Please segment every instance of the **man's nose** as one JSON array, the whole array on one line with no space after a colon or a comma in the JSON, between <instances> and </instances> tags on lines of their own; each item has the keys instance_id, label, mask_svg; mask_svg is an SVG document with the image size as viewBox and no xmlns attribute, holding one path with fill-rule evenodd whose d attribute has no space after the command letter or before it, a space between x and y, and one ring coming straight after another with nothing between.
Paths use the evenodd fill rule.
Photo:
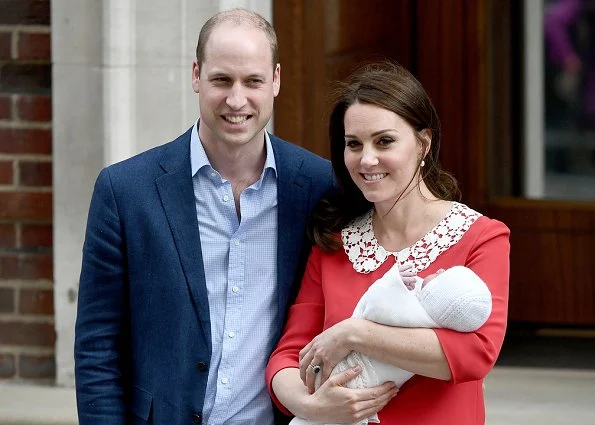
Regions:
<instances>
[{"instance_id":1,"label":"man's nose","mask_svg":"<svg viewBox=\"0 0 595 425\"><path fill-rule=\"evenodd\" d=\"M244 93L244 88L239 83L235 83L231 88L226 99L226 104L231 108L235 110L241 109L245 105L246 101L246 97Z\"/></svg>"}]
</instances>

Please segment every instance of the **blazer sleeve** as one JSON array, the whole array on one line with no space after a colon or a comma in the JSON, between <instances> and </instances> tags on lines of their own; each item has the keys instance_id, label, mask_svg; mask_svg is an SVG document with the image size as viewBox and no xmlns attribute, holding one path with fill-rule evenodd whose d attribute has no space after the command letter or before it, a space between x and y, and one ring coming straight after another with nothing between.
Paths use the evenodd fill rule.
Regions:
<instances>
[{"instance_id":1,"label":"blazer sleeve","mask_svg":"<svg viewBox=\"0 0 595 425\"><path fill-rule=\"evenodd\" d=\"M314 337L322 332L324 323L324 298L321 281L321 252L317 247L313 247L307 263L305 272L296 301L290 308L287 323L277 347L271 356L265 372L266 382L273 400L279 409L287 415L292 415L277 399L272 389L272 380L276 373L285 368L299 368L299 351L309 343Z\"/></svg>"},{"instance_id":2,"label":"blazer sleeve","mask_svg":"<svg viewBox=\"0 0 595 425\"><path fill-rule=\"evenodd\" d=\"M437 335L446 356L451 372L451 383L458 383L482 379L487 375L494 365L501 349L506 329L509 291L510 248L509 239L510 231L503 223L485 218L488 222L475 240L468 254L465 265L475 272L487 285L492 295L492 311L486 323L474 332L462 333L447 329L434 329Z\"/></svg>"},{"instance_id":3,"label":"blazer sleeve","mask_svg":"<svg viewBox=\"0 0 595 425\"><path fill-rule=\"evenodd\" d=\"M77 405L80 425L107 424L117 425L126 423L126 414L124 402L123 367L124 356L122 351L123 341L125 266L124 244L122 236L122 229L112 188L108 169L104 169L98 176L91 201L83 250L83 257L78 298L78 307L75 331L75 347L74 351Z\"/></svg>"}]
</instances>

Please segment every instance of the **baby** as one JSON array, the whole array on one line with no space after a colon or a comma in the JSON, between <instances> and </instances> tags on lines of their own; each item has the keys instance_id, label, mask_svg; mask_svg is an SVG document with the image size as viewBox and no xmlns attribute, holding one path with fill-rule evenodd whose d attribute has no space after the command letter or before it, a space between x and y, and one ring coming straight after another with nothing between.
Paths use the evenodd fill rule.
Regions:
<instances>
[{"instance_id":1,"label":"baby","mask_svg":"<svg viewBox=\"0 0 595 425\"><path fill-rule=\"evenodd\" d=\"M455 266L430 275L424 279L414 276L408 276L407 272L411 266L399 266L398 261L386 274L371 285L359 301L351 317L362 318L386 325L402 327L446 328L461 332L473 332L484 324L490 315L492 306L491 294L485 283L469 268L462 266ZM350 388L365 388L379 385L392 380L399 387L415 374L389 364L384 363L357 352L352 352L332 370L332 376L359 365L363 370L358 376L345 385ZM355 425L363 425L380 422L376 414L360 421ZM313 423L297 417L291 421L290 425L314 425ZM316 389L320 386L320 376L317 376Z\"/></svg>"}]
</instances>

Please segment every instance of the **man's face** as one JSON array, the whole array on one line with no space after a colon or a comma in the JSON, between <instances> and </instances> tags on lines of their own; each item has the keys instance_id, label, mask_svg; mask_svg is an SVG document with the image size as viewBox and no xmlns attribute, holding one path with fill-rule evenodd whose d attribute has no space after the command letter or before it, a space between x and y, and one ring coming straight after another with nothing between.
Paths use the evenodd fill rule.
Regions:
<instances>
[{"instance_id":1,"label":"man's face","mask_svg":"<svg viewBox=\"0 0 595 425\"><path fill-rule=\"evenodd\" d=\"M273 71L271 48L265 35L262 31L246 26L238 26L227 23L222 23L212 31L207 43L203 63L199 64L195 61L193 65L193 89L199 96L200 121L199 134L204 145L234 150L251 143L260 144L264 143L264 128L270 119L273 111L273 101L279 92L280 84L280 69L278 63Z\"/></svg>"}]
</instances>

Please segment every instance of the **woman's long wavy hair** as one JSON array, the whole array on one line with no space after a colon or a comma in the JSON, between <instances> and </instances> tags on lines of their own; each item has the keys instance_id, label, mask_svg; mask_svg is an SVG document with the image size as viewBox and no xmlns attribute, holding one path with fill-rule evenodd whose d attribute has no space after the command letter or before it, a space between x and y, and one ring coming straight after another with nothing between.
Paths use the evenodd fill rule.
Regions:
<instances>
[{"instance_id":1,"label":"woman's long wavy hair","mask_svg":"<svg viewBox=\"0 0 595 425\"><path fill-rule=\"evenodd\" d=\"M342 247L341 239L336 234L351 221L371 209L374 205L367 200L351 178L344 161L345 138L344 118L347 108L356 103L374 105L393 112L401 117L415 130L417 139L426 155L419 158L418 168L421 172L413 176L409 184L401 194L395 203L404 195L417 175L426 185L433 195L442 200L456 200L461 197L455 177L441 169L438 159L441 139L440 121L433 105L423 86L412 74L399 64L389 61L383 61L365 65L357 70L340 85L336 92L336 99L330 115L329 130L331 161L341 191L337 197L323 199L315 210L309 231L310 237L317 246L326 251L334 251ZM428 129L431 135L431 143L422 136L422 131ZM419 168L423 159L424 166Z\"/></svg>"}]
</instances>

